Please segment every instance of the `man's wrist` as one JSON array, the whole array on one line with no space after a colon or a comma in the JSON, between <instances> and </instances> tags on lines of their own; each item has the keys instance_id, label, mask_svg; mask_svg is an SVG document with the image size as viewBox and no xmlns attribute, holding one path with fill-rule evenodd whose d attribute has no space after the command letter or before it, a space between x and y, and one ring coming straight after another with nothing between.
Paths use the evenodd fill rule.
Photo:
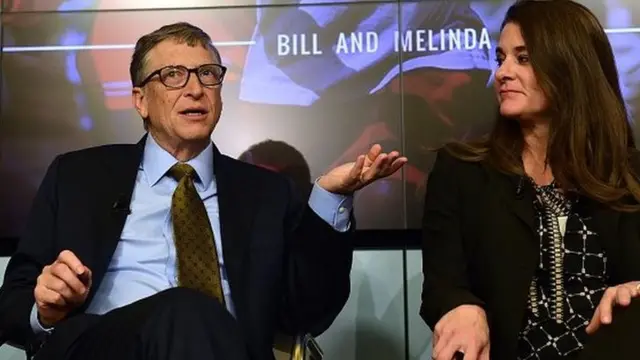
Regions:
<instances>
[{"instance_id":1,"label":"man's wrist","mask_svg":"<svg viewBox=\"0 0 640 360\"><path fill-rule=\"evenodd\" d=\"M43 318L41 314L40 314L38 310L36 313L36 317L38 322L42 327L46 329L48 328L52 328L54 324L52 321L49 321Z\"/></svg>"},{"instance_id":2,"label":"man's wrist","mask_svg":"<svg viewBox=\"0 0 640 360\"><path fill-rule=\"evenodd\" d=\"M30 315L30 324L32 329L36 334L44 332L49 332L53 329L53 325L51 321L46 321L41 317L36 304L33 305L32 311Z\"/></svg>"}]
</instances>

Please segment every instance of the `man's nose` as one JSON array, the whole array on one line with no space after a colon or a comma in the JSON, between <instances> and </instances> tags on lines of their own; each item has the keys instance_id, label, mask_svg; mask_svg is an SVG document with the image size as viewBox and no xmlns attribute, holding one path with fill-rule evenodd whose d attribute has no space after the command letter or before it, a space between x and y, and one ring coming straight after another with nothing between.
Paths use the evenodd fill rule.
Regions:
<instances>
[{"instance_id":1,"label":"man's nose","mask_svg":"<svg viewBox=\"0 0 640 360\"><path fill-rule=\"evenodd\" d=\"M199 96L201 96L203 92L203 87L195 73L191 73L188 80L186 85L185 86L186 95Z\"/></svg>"}]
</instances>

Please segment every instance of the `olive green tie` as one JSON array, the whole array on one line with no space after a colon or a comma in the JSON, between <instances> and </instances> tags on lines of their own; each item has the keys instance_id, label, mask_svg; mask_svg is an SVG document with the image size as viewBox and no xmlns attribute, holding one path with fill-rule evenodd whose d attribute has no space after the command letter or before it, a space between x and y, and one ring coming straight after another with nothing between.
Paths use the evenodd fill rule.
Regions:
<instances>
[{"instance_id":1,"label":"olive green tie","mask_svg":"<svg viewBox=\"0 0 640 360\"><path fill-rule=\"evenodd\" d=\"M169 170L169 174L179 182L172 198L171 212L174 232L174 238L177 255L178 285L201 291L215 298L224 304L224 298L222 288L219 264L211 225L203 202L194 186L194 178L198 175L189 164L178 163Z\"/></svg>"}]
</instances>

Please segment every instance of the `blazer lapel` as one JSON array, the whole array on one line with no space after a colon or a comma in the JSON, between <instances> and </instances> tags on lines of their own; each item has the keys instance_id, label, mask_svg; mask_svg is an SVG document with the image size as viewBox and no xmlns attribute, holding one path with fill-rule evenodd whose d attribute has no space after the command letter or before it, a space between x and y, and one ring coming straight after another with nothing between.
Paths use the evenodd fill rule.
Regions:
<instances>
[{"instance_id":1,"label":"blazer lapel","mask_svg":"<svg viewBox=\"0 0 640 360\"><path fill-rule=\"evenodd\" d=\"M516 175L507 175L488 169L492 181L495 185L491 188L500 189L498 194L508 210L512 212L529 231L526 237L536 242L534 221L535 217L533 204L535 193L531 185L521 177ZM620 213L583 197L578 203L580 213L592 218L592 223L595 231L598 235L609 259L610 273L614 279L620 278L622 269L617 269L615 264L620 264L622 253L619 230Z\"/></svg>"},{"instance_id":2,"label":"blazer lapel","mask_svg":"<svg viewBox=\"0 0 640 360\"><path fill-rule=\"evenodd\" d=\"M534 191L531 185L523 177L515 175L509 175L498 172L490 168L485 168L489 174L490 181L494 184L489 188L498 189L497 195L509 211L513 213L528 230L533 234L535 230L534 221L535 217L534 208ZM533 235L528 237L534 239Z\"/></svg>"},{"instance_id":3,"label":"blazer lapel","mask_svg":"<svg viewBox=\"0 0 640 360\"><path fill-rule=\"evenodd\" d=\"M93 210L96 227L91 240L95 245L90 255L93 265L92 269L94 282L92 288L97 289L102 279L120 239L125 222L130 212L130 205L138 170L143 154L144 146L146 139L147 134L135 145L109 149L99 161L98 165L102 170L105 178L100 186L100 191L92 201L96 206ZM95 292L92 292L85 304L89 304Z\"/></svg>"},{"instance_id":4,"label":"blazer lapel","mask_svg":"<svg viewBox=\"0 0 640 360\"><path fill-rule=\"evenodd\" d=\"M225 266L234 304L240 305L246 298L242 284L247 263L248 247L250 243L253 220L255 214L256 192L256 184L248 175L244 176L241 168L235 160L221 154L214 145L214 171L217 188L220 218L221 236Z\"/></svg>"}]
</instances>

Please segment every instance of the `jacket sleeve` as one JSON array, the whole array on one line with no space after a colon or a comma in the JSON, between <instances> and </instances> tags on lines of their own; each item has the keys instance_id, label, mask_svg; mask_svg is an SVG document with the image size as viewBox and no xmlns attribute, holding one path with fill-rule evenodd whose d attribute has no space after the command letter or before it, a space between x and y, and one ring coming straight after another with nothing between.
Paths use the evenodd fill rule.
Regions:
<instances>
[{"instance_id":1,"label":"jacket sleeve","mask_svg":"<svg viewBox=\"0 0 640 360\"><path fill-rule=\"evenodd\" d=\"M55 257L53 253L55 242L55 223L57 208L57 180L59 168L59 158L56 158L49 167L34 199L23 234L19 241L17 249L11 258L6 269L3 285L0 289L0 327L7 341L26 347L35 335L30 324L30 315L35 302L34 291L37 279L45 265L51 263Z\"/></svg>"},{"instance_id":2,"label":"jacket sleeve","mask_svg":"<svg viewBox=\"0 0 640 360\"><path fill-rule=\"evenodd\" d=\"M281 332L292 335L309 333L316 336L328 329L345 305L350 293L350 273L352 264L354 223L353 216L349 230L342 232L336 230L313 211L308 204L299 197L294 189L293 183L290 182L288 187L290 202L285 228L287 229L285 265L285 290L279 318Z\"/></svg>"},{"instance_id":3,"label":"jacket sleeve","mask_svg":"<svg viewBox=\"0 0 640 360\"><path fill-rule=\"evenodd\" d=\"M430 328L434 329L441 317L451 310L461 305L468 304L483 306L483 302L473 294L470 289L467 272L467 265L461 230L464 225L461 218L461 194L457 180L459 167L462 165L443 149L438 154L428 180L427 190L424 207L422 234L423 273L424 278L420 314Z\"/></svg>"}]
</instances>

